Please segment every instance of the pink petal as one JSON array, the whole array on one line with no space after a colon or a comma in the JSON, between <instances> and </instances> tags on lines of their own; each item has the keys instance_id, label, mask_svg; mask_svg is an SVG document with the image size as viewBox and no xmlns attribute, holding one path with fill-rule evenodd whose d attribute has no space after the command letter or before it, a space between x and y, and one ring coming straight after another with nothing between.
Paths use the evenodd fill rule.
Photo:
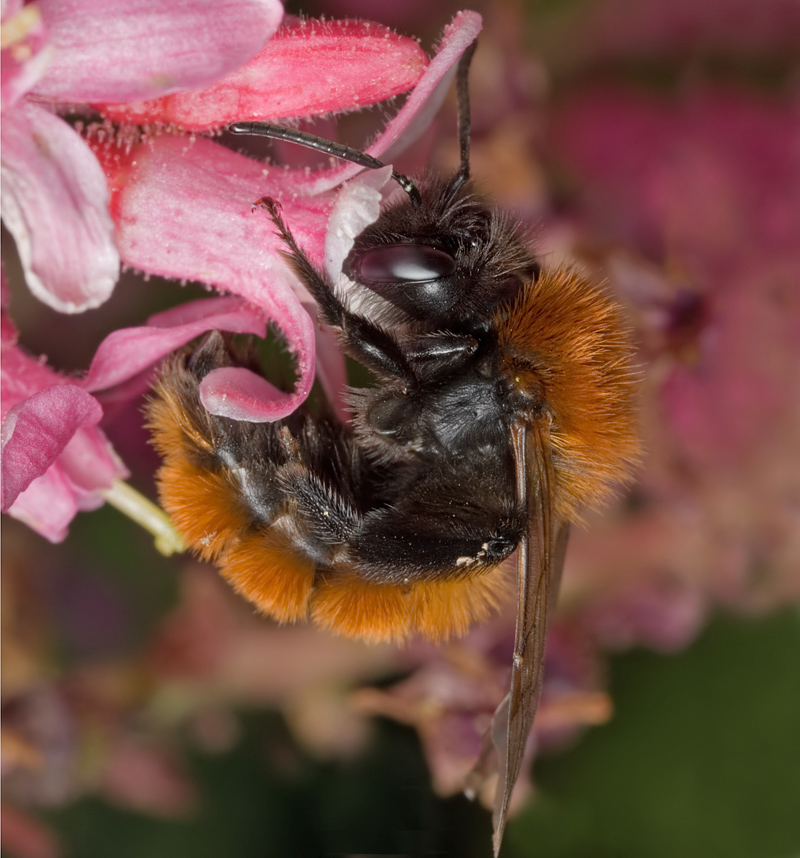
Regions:
<instances>
[{"instance_id":1,"label":"pink petal","mask_svg":"<svg viewBox=\"0 0 800 858\"><path fill-rule=\"evenodd\" d=\"M108 211L108 190L106 180L93 154L78 134L58 117L36 105L22 102L15 110L4 115L2 129L3 189L1 218L15 239L30 290L43 302L60 312L79 312L103 304L113 289L119 273L119 259L112 235L113 226Z\"/></svg>"},{"instance_id":2,"label":"pink petal","mask_svg":"<svg viewBox=\"0 0 800 858\"><path fill-rule=\"evenodd\" d=\"M75 495L65 476L58 468L52 468L33 481L27 489L19 495L13 505L8 509L8 513L19 520L50 541L56 543L61 541L66 537L69 524L78 512L78 507Z\"/></svg>"},{"instance_id":3,"label":"pink petal","mask_svg":"<svg viewBox=\"0 0 800 858\"><path fill-rule=\"evenodd\" d=\"M95 425L103 415L98 402L80 387L69 383L42 361L28 355L14 345L13 323L3 314L4 329L9 332L3 343L2 378L3 397L2 456L3 510L18 518L53 542L63 539L68 525L78 509L94 509L103 503L101 490L110 486L114 479L127 477L128 473L113 451L104 435Z\"/></svg>"},{"instance_id":4,"label":"pink petal","mask_svg":"<svg viewBox=\"0 0 800 858\"><path fill-rule=\"evenodd\" d=\"M338 344L338 338L334 329L317 324L315 328L316 332L316 368L315 377L319 382L327 399L343 422L347 421L350 416L349 406L346 400L346 390L348 382L346 365L344 356Z\"/></svg>"},{"instance_id":5,"label":"pink petal","mask_svg":"<svg viewBox=\"0 0 800 858\"><path fill-rule=\"evenodd\" d=\"M48 45L44 25L37 5L31 3L11 15L8 10L4 10L3 25L2 72L0 79L2 86L2 111L8 110L42 78L53 53L52 47Z\"/></svg>"},{"instance_id":6,"label":"pink petal","mask_svg":"<svg viewBox=\"0 0 800 858\"><path fill-rule=\"evenodd\" d=\"M5 416L2 432L2 507L5 512L33 480L45 473L80 428L97 424L102 417L102 410L96 400L78 386L70 384L57 384L31 396L11 409Z\"/></svg>"},{"instance_id":7,"label":"pink petal","mask_svg":"<svg viewBox=\"0 0 800 858\"><path fill-rule=\"evenodd\" d=\"M95 391L121 384L149 368L166 355L209 330L219 330L254 334L263 338L265 334L266 324L263 314L251 305L238 298L223 297L194 301L152 317L146 326L116 330L104 339L98 348L84 383L85 389Z\"/></svg>"},{"instance_id":8,"label":"pink petal","mask_svg":"<svg viewBox=\"0 0 800 858\"><path fill-rule=\"evenodd\" d=\"M396 154L411 143L423 132L440 108L455 73L457 62L463 53L476 39L482 27L482 19L478 13L467 11L458 14L445 30L437 52L402 108L367 152L389 164ZM317 194L333 188L363 169L355 164L346 163L326 173L318 174L316 181L305 183L299 192L307 194Z\"/></svg>"},{"instance_id":9,"label":"pink petal","mask_svg":"<svg viewBox=\"0 0 800 858\"><path fill-rule=\"evenodd\" d=\"M34 91L41 98L64 102L123 102L157 97L183 88L205 86L232 72L257 53L276 31L284 11L278 0L174 0L170 4L154 0L71 0L38 0L56 52L48 73Z\"/></svg>"},{"instance_id":10,"label":"pink petal","mask_svg":"<svg viewBox=\"0 0 800 858\"><path fill-rule=\"evenodd\" d=\"M222 297L204 298L184 303L152 315L147 319L147 325L164 329L210 321L216 328L242 333L256 333L263 330L263 314L246 301L233 297ZM222 327L222 323L233 325L229 328Z\"/></svg>"},{"instance_id":11,"label":"pink petal","mask_svg":"<svg viewBox=\"0 0 800 858\"><path fill-rule=\"evenodd\" d=\"M287 117L308 116L354 109L386 99L410 89L418 80L429 60L415 40L401 36L378 24L359 21L319 21L294 19L289 25L281 28L261 52L239 69L201 91L181 92L153 101L129 105L105 105L100 109L104 115L114 120L134 123L151 122L171 123L193 130L208 130L238 120L252 119L273 120Z\"/></svg>"},{"instance_id":12,"label":"pink petal","mask_svg":"<svg viewBox=\"0 0 800 858\"><path fill-rule=\"evenodd\" d=\"M97 509L104 501L101 491L110 487L115 479L127 478L130 474L117 456L103 432L95 427L86 427L77 431L58 458L56 465L61 471L74 491L79 509L84 510Z\"/></svg>"},{"instance_id":13,"label":"pink petal","mask_svg":"<svg viewBox=\"0 0 800 858\"><path fill-rule=\"evenodd\" d=\"M325 241L325 270L334 283L341 273L344 262L353 246L355 238L378 218L383 200L382 191L391 180L391 166L374 170L367 170L340 190L330 214Z\"/></svg>"},{"instance_id":14,"label":"pink petal","mask_svg":"<svg viewBox=\"0 0 800 858\"><path fill-rule=\"evenodd\" d=\"M200 383L200 396L202 404L210 413L232 419L253 422L271 422L282 418L293 412L306 396L300 398L296 394L288 395L278 390L264 378L244 368L231 367L212 371Z\"/></svg>"},{"instance_id":15,"label":"pink petal","mask_svg":"<svg viewBox=\"0 0 800 858\"><path fill-rule=\"evenodd\" d=\"M268 214L252 205L264 195L283 202L283 214L298 241L315 261L322 260L326 225L333 197L297 200L286 197L286 171L261 164L201 137L191 141L167 134L132 148L125 157L115 149L99 152L114 190L111 209L120 253L126 264L160 276L204 282L240 295L273 314L298 302L286 280L273 278L274 271L287 267L278 253L285 249Z\"/></svg>"},{"instance_id":16,"label":"pink petal","mask_svg":"<svg viewBox=\"0 0 800 858\"><path fill-rule=\"evenodd\" d=\"M167 135L132 150L131 160L108 166L116 170L111 180L118 186L111 209L117 225L117 239L126 264L171 278L201 281L243 297L261 309L281 329L296 356L299 379L295 391L298 405L313 384L314 328L294 289L303 289L280 255L283 246L267 213L251 206L262 195L281 197L283 170L268 171L260 164L201 138L192 143ZM323 256L324 229L331 200L285 200L284 215L299 242L314 259Z\"/></svg>"}]
</instances>

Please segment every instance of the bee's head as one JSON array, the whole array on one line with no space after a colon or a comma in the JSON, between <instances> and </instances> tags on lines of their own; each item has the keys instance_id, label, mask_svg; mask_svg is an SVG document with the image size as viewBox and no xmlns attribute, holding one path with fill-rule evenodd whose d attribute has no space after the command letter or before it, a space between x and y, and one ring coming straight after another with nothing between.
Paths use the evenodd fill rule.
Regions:
<instances>
[{"instance_id":1,"label":"bee's head","mask_svg":"<svg viewBox=\"0 0 800 858\"><path fill-rule=\"evenodd\" d=\"M514 225L504 215L482 201L472 190L468 182L460 182L453 192L456 179L431 179L419 183L420 199L418 205L409 199L401 199L388 205L377 220L357 236L342 269L348 279L368 288L413 319L452 329L468 326L470 320L486 318L493 308L514 299L525 282L535 279L538 267Z\"/></svg>"}]
</instances>

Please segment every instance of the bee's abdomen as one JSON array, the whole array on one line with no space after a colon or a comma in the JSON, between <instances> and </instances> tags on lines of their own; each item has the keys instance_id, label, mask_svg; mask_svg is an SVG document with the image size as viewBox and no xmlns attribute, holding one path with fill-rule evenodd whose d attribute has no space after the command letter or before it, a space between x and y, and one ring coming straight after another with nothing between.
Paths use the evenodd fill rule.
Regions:
<instances>
[{"instance_id":1,"label":"bee's abdomen","mask_svg":"<svg viewBox=\"0 0 800 858\"><path fill-rule=\"evenodd\" d=\"M473 512L464 508L454 517L425 511L426 479L413 480L403 497L387 496L381 487L397 479L364 457L350 431L333 419L313 420L302 413L274 424L253 424L210 415L200 403L198 385L207 372L232 361L222 336L213 333L192 355L180 354L166 363L147 410L154 445L164 460L158 475L160 500L184 540L195 554L216 564L224 578L262 612L283 623L308 619L337 632L376 641L403 638L416 631L436 640L464 633L473 622L484 620L496 606L505 588L506 574L498 565L515 547L520 527L511 510L504 509L492 520L468 521ZM403 510L430 525L424 538L406 538L410 529L403 522Z\"/></svg>"}]
</instances>

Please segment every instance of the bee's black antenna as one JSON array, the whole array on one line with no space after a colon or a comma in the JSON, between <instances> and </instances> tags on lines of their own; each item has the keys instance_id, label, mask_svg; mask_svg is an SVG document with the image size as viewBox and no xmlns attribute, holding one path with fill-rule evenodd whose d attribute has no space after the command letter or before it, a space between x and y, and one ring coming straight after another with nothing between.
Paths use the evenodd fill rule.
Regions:
<instances>
[{"instance_id":1,"label":"bee's black antenna","mask_svg":"<svg viewBox=\"0 0 800 858\"><path fill-rule=\"evenodd\" d=\"M298 130L263 122L244 121L231 124L227 129L233 134L248 134L289 141L371 169L377 169L385 166L381 161L359 150ZM392 177L408 195L413 206L417 209L421 203L420 193L413 181L403 174L393 171Z\"/></svg>"},{"instance_id":2,"label":"bee's black antenna","mask_svg":"<svg viewBox=\"0 0 800 858\"><path fill-rule=\"evenodd\" d=\"M456 84L458 109L458 135L460 150L460 169L450 188L451 197L470 179L470 154L471 122L468 78L470 65L477 46L477 41L474 41L465 51L459 61Z\"/></svg>"}]
</instances>

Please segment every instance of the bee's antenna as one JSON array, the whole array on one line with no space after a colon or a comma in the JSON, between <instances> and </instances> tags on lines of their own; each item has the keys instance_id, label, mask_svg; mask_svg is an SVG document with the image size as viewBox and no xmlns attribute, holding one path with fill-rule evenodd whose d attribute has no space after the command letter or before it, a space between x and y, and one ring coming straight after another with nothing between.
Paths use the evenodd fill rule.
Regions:
<instances>
[{"instance_id":1,"label":"bee's antenna","mask_svg":"<svg viewBox=\"0 0 800 858\"><path fill-rule=\"evenodd\" d=\"M244 121L231 124L227 129L234 134L248 134L289 141L371 169L377 169L385 166L381 161L359 150L298 130L263 122ZM421 203L420 193L413 181L403 174L393 171L392 177L408 195L413 206L417 209Z\"/></svg>"},{"instance_id":2,"label":"bee's antenna","mask_svg":"<svg viewBox=\"0 0 800 858\"><path fill-rule=\"evenodd\" d=\"M451 197L470 179L470 154L471 122L468 80L469 70L473 56L477 47L477 41L474 41L465 51L459 61L456 84L458 109L458 135L460 150L460 169L451 185L450 190Z\"/></svg>"}]
</instances>

